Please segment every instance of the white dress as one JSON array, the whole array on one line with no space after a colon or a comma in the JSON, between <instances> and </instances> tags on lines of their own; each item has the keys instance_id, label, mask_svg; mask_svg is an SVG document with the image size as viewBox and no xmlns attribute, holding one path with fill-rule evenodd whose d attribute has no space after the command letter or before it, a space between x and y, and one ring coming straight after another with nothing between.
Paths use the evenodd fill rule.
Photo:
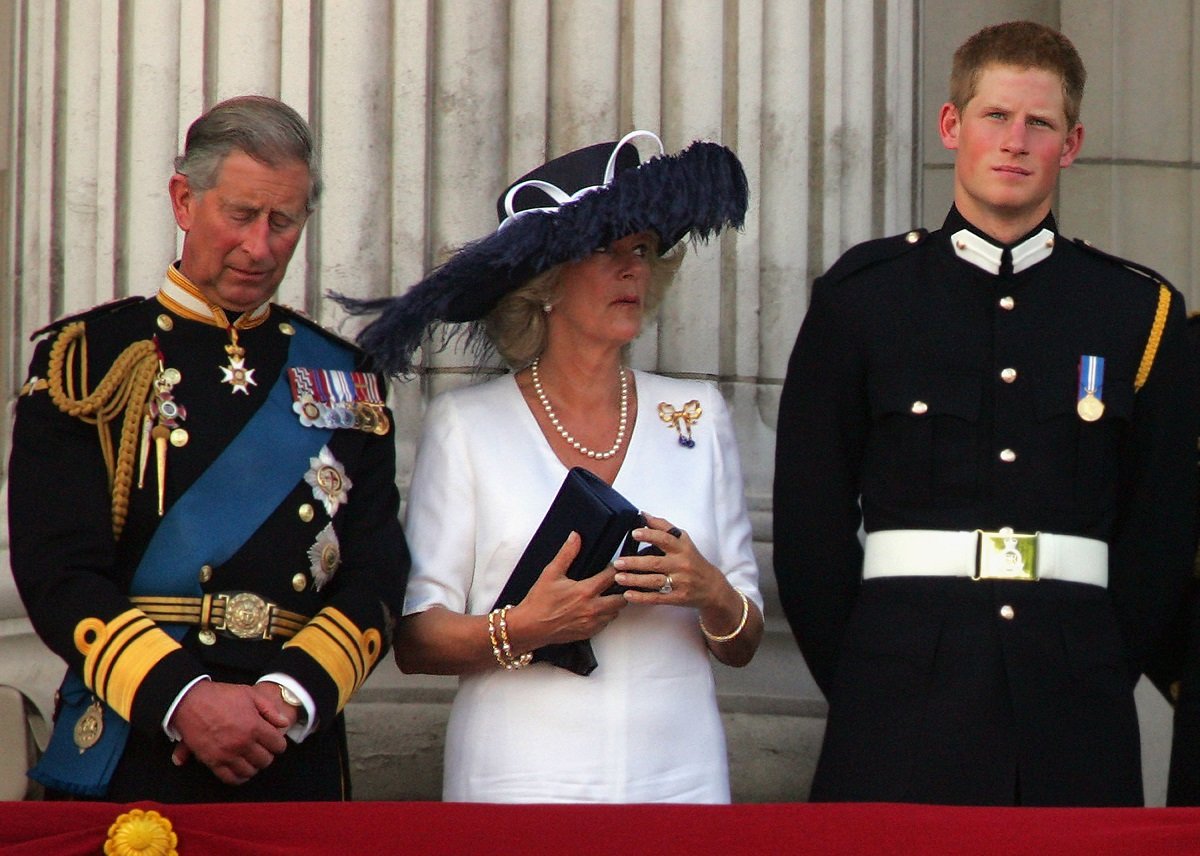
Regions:
<instances>
[{"instance_id":1,"label":"white dress","mask_svg":"<svg viewBox=\"0 0 1200 856\"><path fill-rule=\"evenodd\" d=\"M721 803L729 801L727 756L708 652L693 608L631 605L591 641L599 666L586 678L542 662L519 671L494 670L462 676L449 719L446 741L443 798L448 801L497 802ZM409 615L437 605L462 613L487 614L568 472L545 439L511 374L490 382L445 393L431 403L422 432L412 480L405 527L414 560L404 610ZM704 556L762 608L738 454L729 414L716 386L637 372L637 422L614 487L639 508L686 530ZM660 401L679 409L692 398L700 401L704 413L693 427L694 448L680 446L676 430L658 417Z\"/></svg>"}]
</instances>

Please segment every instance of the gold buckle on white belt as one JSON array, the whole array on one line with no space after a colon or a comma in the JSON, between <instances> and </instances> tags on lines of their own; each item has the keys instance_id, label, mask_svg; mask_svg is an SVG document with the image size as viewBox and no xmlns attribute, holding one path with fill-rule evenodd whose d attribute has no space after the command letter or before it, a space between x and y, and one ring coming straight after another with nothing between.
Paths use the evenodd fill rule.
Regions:
<instances>
[{"instance_id":1,"label":"gold buckle on white belt","mask_svg":"<svg viewBox=\"0 0 1200 856\"><path fill-rule=\"evenodd\" d=\"M1000 579L1005 580L1038 581L1038 543L1040 533L1027 534L1015 533L1009 526L996 531L975 530L978 540L974 580Z\"/></svg>"}]
</instances>

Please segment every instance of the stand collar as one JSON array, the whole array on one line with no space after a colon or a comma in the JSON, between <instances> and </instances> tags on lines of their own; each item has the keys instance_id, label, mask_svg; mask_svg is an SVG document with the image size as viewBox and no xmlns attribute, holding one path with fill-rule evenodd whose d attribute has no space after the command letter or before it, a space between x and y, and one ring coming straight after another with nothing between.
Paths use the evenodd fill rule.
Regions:
<instances>
[{"instance_id":1,"label":"stand collar","mask_svg":"<svg viewBox=\"0 0 1200 856\"><path fill-rule=\"evenodd\" d=\"M181 317L226 329L232 326L242 329L250 329L266 322L271 310L269 300L251 311L243 313L231 325L224 310L208 301L196 286L173 264L167 268L165 281L156 296L160 303Z\"/></svg>"},{"instance_id":2,"label":"stand collar","mask_svg":"<svg viewBox=\"0 0 1200 856\"><path fill-rule=\"evenodd\" d=\"M956 207L952 207L943 227L943 231L948 234L952 250L961 259L992 275L998 275L1003 271L1006 253L1011 265L1011 273L1018 274L1049 258L1053 251L1056 239L1056 225L1052 214L1048 213L1042 223L1023 238L1010 245L998 244L970 224L958 211Z\"/></svg>"}]
</instances>

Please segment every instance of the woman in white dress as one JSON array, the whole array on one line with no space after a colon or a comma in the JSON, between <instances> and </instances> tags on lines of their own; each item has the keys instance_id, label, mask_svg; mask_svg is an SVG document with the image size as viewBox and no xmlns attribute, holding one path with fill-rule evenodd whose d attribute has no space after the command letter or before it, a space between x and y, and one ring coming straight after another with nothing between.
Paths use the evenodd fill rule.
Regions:
<instances>
[{"instance_id":1,"label":"woman in white dress","mask_svg":"<svg viewBox=\"0 0 1200 856\"><path fill-rule=\"evenodd\" d=\"M471 322L515 372L436 397L425 417L405 519L414 564L395 641L396 658L403 671L461 675L446 736L444 799L452 801L517 802L729 802L725 743L708 656L737 667L750 662L762 636L761 602L735 438L723 398L714 385L635 372L623 365L623 354L673 276L682 251L660 257L688 233L702 239L742 220L746 205L745 175L732 151L712 143L696 143L681 153L642 162L630 139L588 147L551 161L519 180L501 197L499 232L466 248L399 299L349 304L351 311L384 310L359 340L393 372L408 373L412 353L431 321ZM604 571L579 583L564 575L580 544L574 533L519 603L495 602L571 466L585 466L648 514L633 538L663 554L619 558ZM599 666L585 676L531 657L543 645L589 639ZM604 593L615 583L628 588L621 594Z\"/></svg>"}]
</instances>

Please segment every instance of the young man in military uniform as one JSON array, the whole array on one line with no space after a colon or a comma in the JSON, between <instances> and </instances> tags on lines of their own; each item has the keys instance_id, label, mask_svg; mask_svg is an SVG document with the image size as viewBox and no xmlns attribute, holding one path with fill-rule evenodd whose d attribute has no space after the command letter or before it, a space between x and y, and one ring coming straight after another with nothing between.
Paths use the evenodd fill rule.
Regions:
<instances>
[{"instance_id":1,"label":"young man in military uniform","mask_svg":"<svg viewBox=\"0 0 1200 856\"><path fill-rule=\"evenodd\" d=\"M811 303L790 361L779 412L774 503L775 566L782 603L810 670L829 701L827 729L811 792L813 799L1003 805L1141 805L1143 800L1134 684L1191 568L1196 418L1182 298L1155 274L1060 235L1050 208L1059 172L1075 161L1084 137L1078 115L1086 72L1069 40L1038 23L1014 22L983 29L959 48L939 126L943 144L955 153L954 203L942 227L856 246L813 284Z\"/></svg>"},{"instance_id":2,"label":"young man in military uniform","mask_svg":"<svg viewBox=\"0 0 1200 856\"><path fill-rule=\"evenodd\" d=\"M221 102L194 122L168 188L176 219L185 234L181 259L169 267L158 294L108 304L45 328L17 406L9 480L10 545L14 576L35 629L68 664L50 747L31 775L57 794L123 801L233 801L348 798L349 780L342 710L390 644L390 617L400 609L409 556L397 517L393 440L380 377L363 371L361 353L294 312L271 303L320 191L311 131L295 111L274 99L252 96Z\"/></svg>"}]
</instances>

